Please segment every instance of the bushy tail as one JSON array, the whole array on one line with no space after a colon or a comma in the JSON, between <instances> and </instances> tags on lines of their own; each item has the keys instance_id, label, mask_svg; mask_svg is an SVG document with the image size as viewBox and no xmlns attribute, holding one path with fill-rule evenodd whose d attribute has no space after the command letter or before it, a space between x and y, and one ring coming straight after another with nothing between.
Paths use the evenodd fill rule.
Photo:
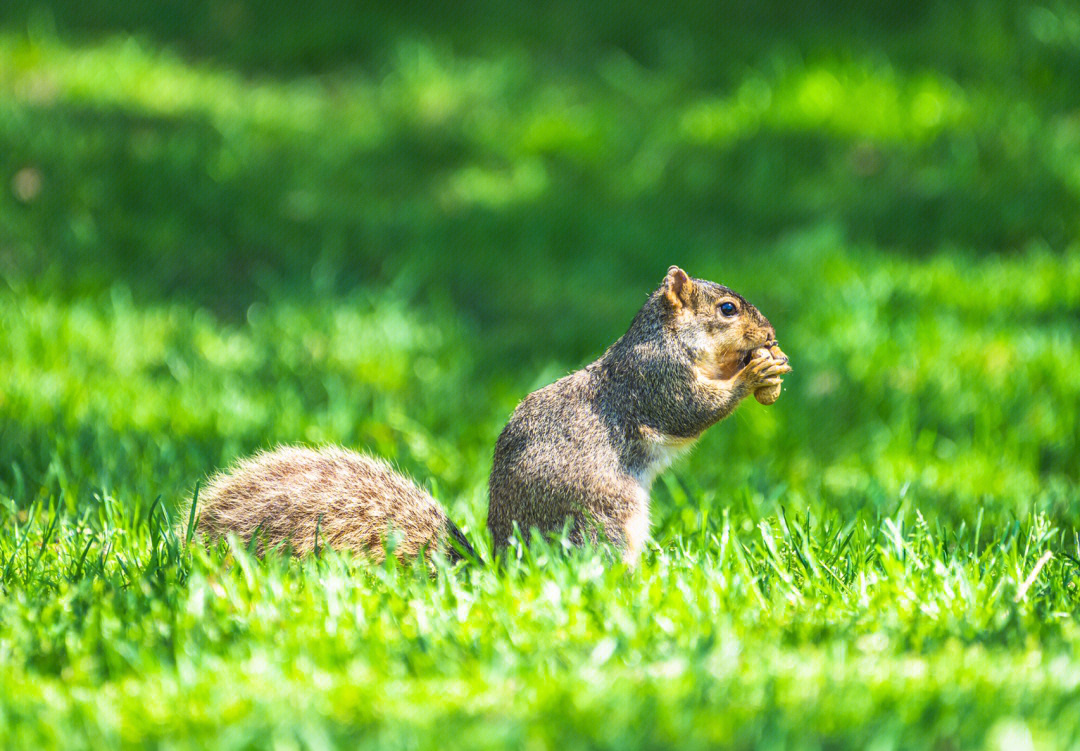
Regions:
<instances>
[{"instance_id":1,"label":"bushy tail","mask_svg":"<svg viewBox=\"0 0 1080 751\"><path fill-rule=\"evenodd\" d=\"M452 520L447 517L446 526L448 535L447 554L452 563L462 560L484 564L483 560L470 544L463 533Z\"/></svg>"}]
</instances>

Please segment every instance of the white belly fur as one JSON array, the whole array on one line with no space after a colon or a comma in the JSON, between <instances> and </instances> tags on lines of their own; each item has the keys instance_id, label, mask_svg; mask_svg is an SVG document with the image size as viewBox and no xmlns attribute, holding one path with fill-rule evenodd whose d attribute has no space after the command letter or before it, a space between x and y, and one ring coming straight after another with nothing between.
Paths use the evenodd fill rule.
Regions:
<instances>
[{"instance_id":1,"label":"white belly fur","mask_svg":"<svg viewBox=\"0 0 1080 751\"><path fill-rule=\"evenodd\" d=\"M646 466L634 475L640 485L639 509L624 521L623 528L626 544L624 560L631 565L635 565L649 533L650 516L649 509L651 485L656 474L662 471L681 455L691 448L697 438L680 438L654 433L648 437L648 460Z\"/></svg>"},{"instance_id":2,"label":"white belly fur","mask_svg":"<svg viewBox=\"0 0 1080 751\"><path fill-rule=\"evenodd\" d=\"M650 436L649 445L649 461L645 468L636 473L636 477L647 493L650 489L653 479L676 459L688 451L696 441L696 437L689 438L668 436L661 434Z\"/></svg>"}]
</instances>

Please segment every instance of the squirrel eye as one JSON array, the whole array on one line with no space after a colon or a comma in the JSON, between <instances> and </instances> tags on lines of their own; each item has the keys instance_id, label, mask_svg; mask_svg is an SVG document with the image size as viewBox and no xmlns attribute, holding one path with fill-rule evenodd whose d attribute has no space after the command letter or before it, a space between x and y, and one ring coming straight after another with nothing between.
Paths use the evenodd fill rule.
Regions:
<instances>
[{"instance_id":1,"label":"squirrel eye","mask_svg":"<svg viewBox=\"0 0 1080 751\"><path fill-rule=\"evenodd\" d=\"M737 311L737 307L734 303L728 302L723 302L719 307L720 312L725 316L729 317L735 315Z\"/></svg>"}]
</instances>

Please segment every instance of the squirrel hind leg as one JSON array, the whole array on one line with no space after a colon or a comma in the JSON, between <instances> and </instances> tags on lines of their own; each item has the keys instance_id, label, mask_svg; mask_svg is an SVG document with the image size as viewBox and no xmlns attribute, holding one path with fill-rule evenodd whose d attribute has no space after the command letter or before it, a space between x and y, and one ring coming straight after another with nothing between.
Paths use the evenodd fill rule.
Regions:
<instances>
[{"instance_id":1,"label":"squirrel hind leg","mask_svg":"<svg viewBox=\"0 0 1080 751\"><path fill-rule=\"evenodd\" d=\"M629 515L622 524L622 529L624 545L622 560L629 566L636 567L639 561L645 543L649 536L650 519L647 507L645 509L637 510Z\"/></svg>"}]
</instances>

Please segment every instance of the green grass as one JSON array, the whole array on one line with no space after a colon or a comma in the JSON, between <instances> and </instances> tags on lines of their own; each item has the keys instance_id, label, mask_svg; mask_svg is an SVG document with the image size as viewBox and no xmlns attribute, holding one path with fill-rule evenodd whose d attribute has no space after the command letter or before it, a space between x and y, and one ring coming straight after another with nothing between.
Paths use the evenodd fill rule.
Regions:
<instances>
[{"instance_id":1,"label":"green grass","mask_svg":"<svg viewBox=\"0 0 1080 751\"><path fill-rule=\"evenodd\" d=\"M475 1L450 12L317 1L299 17L289 4L12 2L0 11L0 748L899 748L1080 749L1080 118L1080 17L1070 3L955 2L863 9L682 3L668 10L560 5L546 11ZM197 481L238 457L279 442L339 443L385 456L432 489L487 559L486 482L494 439L521 396L594 358L620 333L671 262L740 290L770 317L795 368L776 406L744 405L654 486L652 541L638 570L627 570L604 549L566 550L557 542L518 549L503 566L423 571L372 566L332 552L307 560L255 559L234 543L203 551L170 533Z\"/></svg>"}]
</instances>

